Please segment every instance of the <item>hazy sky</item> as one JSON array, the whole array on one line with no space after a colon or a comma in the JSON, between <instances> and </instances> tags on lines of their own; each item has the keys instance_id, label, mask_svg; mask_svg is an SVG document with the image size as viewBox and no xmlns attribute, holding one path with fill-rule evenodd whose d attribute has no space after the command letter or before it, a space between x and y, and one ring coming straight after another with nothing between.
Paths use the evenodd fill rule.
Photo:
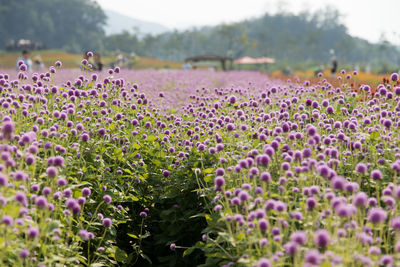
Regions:
<instances>
[{"instance_id":1,"label":"hazy sky","mask_svg":"<svg viewBox=\"0 0 400 267\"><path fill-rule=\"evenodd\" d=\"M258 16L266 12L275 13L280 3L281 8L296 13L306 9L313 11L328 5L335 7L343 14L342 22L348 27L350 34L367 39L371 41L378 41L383 31L387 39L396 44L400 45L400 0L288 0L194 0L97 0L102 7L139 19L160 23L170 28L175 28L182 29L192 26L213 25L224 22L231 22Z\"/></svg>"}]
</instances>

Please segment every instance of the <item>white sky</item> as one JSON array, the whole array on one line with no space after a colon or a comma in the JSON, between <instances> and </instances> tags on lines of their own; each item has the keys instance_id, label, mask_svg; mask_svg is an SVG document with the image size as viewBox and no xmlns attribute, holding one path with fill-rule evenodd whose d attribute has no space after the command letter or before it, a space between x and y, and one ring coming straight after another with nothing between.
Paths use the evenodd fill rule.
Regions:
<instances>
[{"instance_id":1,"label":"white sky","mask_svg":"<svg viewBox=\"0 0 400 267\"><path fill-rule=\"evenodd\" d=\"M274 13L278 9L278 5L292 12L297 13L303 10L309 10L314 11L327 5L330 5L337 8L343 15L342 22L347 26L350 34L375 42L380 39L381 33L385 33L386 39L395 44L400 45L400 0L199 0L97 0L100 5L104 8L109 9L134 18L159 23L170 28L184 29L192 26L215 25L224 22L230 22L239 21L248 18L259 16L266 12Z\"/></svg>"}]
</instances>

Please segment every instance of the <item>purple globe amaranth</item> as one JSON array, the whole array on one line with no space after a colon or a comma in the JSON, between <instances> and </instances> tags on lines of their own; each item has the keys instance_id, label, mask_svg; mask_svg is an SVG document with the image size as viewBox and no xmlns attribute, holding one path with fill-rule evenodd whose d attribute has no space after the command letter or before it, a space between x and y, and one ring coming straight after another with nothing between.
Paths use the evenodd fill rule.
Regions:
<instances>
[{"instance_id":1,"label":"purple globe amaranth","mask_svg":"<svg viewBox=\"0 0 400 267\"><path fill-rule=\"evenodd\" d=\"M392 72L391 77L390 79L395 82L399 80L399 74L397 73L393 73Z\"/></svg>"},{"instance_id":2,"label":"purple globe amaranth","mask_svg":"<svg viewBox=\"0 0 400 267\"><path fill-rule=\"evenodd\" d=\"M217 176L214 181L215 186L219 188L220 188L225 185L225 179L221 176Z\"/></svg>"},{"instance_id":3,"label":"purple globe amaranth","mask_svg":"<svg viewBox=\"0 0 400 267\"><path fill-rule=\"evenodd\" d=\"M257 267L270 267L272 266L270 260L266 258L263 258L259 259L259 260L257 264Z\"/></svg>"},{"instance_id":4,"label":"purple globe amaranth","mask_svg":"<svg viewBox=\"0 0 400 267\"><path fill-rule=\"evenodd\" d=\"M314 242L316 246L324 248L325 247L330 243L330 235L328 231L324 229L319 229L321 230L317 230L314 234Z\"/></svg>"},{"instance_id":5,"label":"purple globe amaranth","mask_svg":"<svg viewBox=\"0 0 400 267\"><path fill-rule=\"evenodd\" d=\"M112 220L109 218L104 218L102 222L103 226L110 227L112 224Z\"/></svg>"},{"instance_id":6,"label":"purple globe amaranth","mask_svg":"<svg viewBox=\"0 0 400 267\"><path fill-rule=\"evenodd\" d=\"M263 232L267 231L269 224L267 220L263 218L264 219L260 219L258 222L259 227L262 232Z\"/></svg>"},{"instance_id":7,"label":"purple globe amaranth","mask_svg":"<svg viewBox=\"0 0 400 267\"><path fill-rule=\"evenodd\" d=\"M371 208L368 213L367 218L368 221L374 224L377 224L385 222L387 217L387 212L381 208L379 207L374 207L376 208Z\"/></svg>"},{"instance_id":8,"label":"purple globe amaranth","mask_svg":"<svg viewBox=\"0 0 400 267\"><path fill-rule=\"evenodd\" d=\"M383 176L380 170L374 169L376 170L372 170L371 173L371 178L374 180L380 180L384 177Z\"/></svg>"}]
</instances>

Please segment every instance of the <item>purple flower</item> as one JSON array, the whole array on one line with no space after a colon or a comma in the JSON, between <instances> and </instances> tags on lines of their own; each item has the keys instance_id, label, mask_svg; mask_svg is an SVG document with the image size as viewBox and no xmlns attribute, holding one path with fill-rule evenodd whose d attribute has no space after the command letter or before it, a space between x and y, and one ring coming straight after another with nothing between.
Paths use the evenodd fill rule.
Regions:
<instances>
[{"instance_id":1,"label":"purple flower","mask_svg":"<svg viewBox=\"0 0 400 267\"><path fill-rule=\"evenodd\" d=\"M367 172L367 167L366 165L362 163L358 163L356 166L356 171L361 174L365 174L366 170Z\"/></svg>"},{"instance_id":2,"label":"purple flower","mask_svg":"<svg viewBox=\"0 0 400 267\"><path fill-rule=\"evenodd\" d=\"M260 230L264 232L267 231L269 225L267 220L265 219L260 219L258 223Z\"/></svg>"},{"instance_id":3,"label":"purple flower","mask_svg":"<svg viewBox=\"0 0 400 267\"><path fill-rule=\"evenodd\" d=\"M366 206L368 202L368 198L367 194L363 192L360 192L356 194L353 199L353 204L357 207L362 207Z\"/></svg>"},{"instance_id":4,"label":"purple flower","mask_svg":"<svg viewBox=\"0 0 400 267\"><path fill-rule=\"evenodd\" d=\"M103 226L110 227L112 224L112 220L109 218L104 218L102 222Z\"/></svg>"},{"instance_id":5,"label":"purple flower","mask_svg":"<svg viewBox=\"0 0 400 267\"><path fill-rule=\"evenodd\" d=\"M29 228L27 233L30 238L34 238L38 236L39 234L39 228L33 227L31 227Z\"/></svg>"},{"instance_id":6,"label":"purple flower","mask_svg":"<svg viewBox=\"0 0 400 267\"><path fill-rule=\"evenodd\" d=\"M290 254L288 255L292 256L297 252L299 248L298 243L294 242L289 242L284 245L284 248L287 254Z\"/></svg>"},{"instance_id":7,"label":"purple flower","mask_svg":"<svg viewBox=\"0 0 400 267\"><path fill-rule=\"evenodd\" d=\"M38 208L46 208L48 204L47 201L47 199L45 197L41 196L40 196L36 198L35 203Z\"/></svg>"},{"instance_id":8,"label":"purple flower","mask_svg":"<svg viewBox=\"0 0 400 267\"><path fill-rule=\"evenodd\" d=\"M220 188L225 185L225 179L221 176L217 176L214 181L216 188Z\"/></svg>"},{"instance_id":9,"label":"purple flower","mask_svg":"<svg viewBox=\"0 0 400 267\"><path fill-rule=\"evenodd\" d=\"M321 230L317 230L314 234L314 243L319 247L325 247L329 244L330 240L330 235L328 231L324 229L319 229Z\"/></svg>"},{"instance_id":10,"label":"purple flower","mask_svg":"<svg viewBox=\"0 0 400 267\"><path fill-rule=\"evenodd\" d=\"M58 175L58 171L56 167L51 166L49 167L48 167L46 172L49 178L53 178L57 176Z\"/></svg>"},{"instance_id":11,"label":"purple flower","mask_svg":"<svg viewBox=\"0 0 400 267\"><path fill-rule=\"evenodd\" d=\"M106 203L109 204L111 203L112 199L109 195L105 195L103 198Z\"/></svg>"},{"instance_id":12,"label":"purple flower","mask_svg":"<svg viewBox=\"0 0 400 267\"><path fill-rule=\"evenodd\" d=\"M377 207L378 208L373 208L369 210L368 215L368 221L374 224L382 223L386 221L387 215L386 211L381 208Z\"/></svg>"},{"instance_id":13,"label":"purple flower","mask_svg":"<svg viewBox=\"0 0 400 267\"><path fill-rule=\"evenodd\" d=\"M6 186L8 184L8 180L7 176L1 173L0 174L0 186Z\"/></svg>"},{"instance_id":14,"label":"purple flower","mask_svg":"<svg viewBox=\"0 0 400 267\"><path fill-rule=\"evenodd\" d=\"M262 259L259 259L257 266L258 267L270 267L272 266L269 260L265 258L260 258Z\"/></svg>"},{"instance_id":15,"label":"purple flower","mask_svg":"<svg viewBox=\"0 0 400 267\"><path fill-rule=\"evenodd\" d=\"M91 189L87 187L86 187L82 189L82 194L83 196L87 196L91 195Z\"/></svg>"},{"instance_id":16,"label":"purple flower","mask_svg":"<svg viewBox=\"0 0 400 267\"><path fill-rule=\"evenodd\" d=\"M399 74L397 73L393 73L392 72L391 77L390 79L395 82L399 80Z\"/></svg>"},{"instance_id":17,"label":"purple flower","mask_svg":"<svg viewBox=\"0 0 400 267\"><path fill-rule=\"evenodd\" d=\"M164 170L162 173L162 174L165 178L169 177L170 173L168 170Z\"/></svg>"},{"instance_id":18,"label":"purple flower","mask_svg":"<svg viewBox=\"0 0 400 267\"><path fill-rule=\"evenodd\" d=\"M8 226L14 225L13 224L13 219L12 217L8 215L4 215L2 218L1 222Z\"/></svg>"},{"instance_id":19,"label":"purple flower","mask_svg":"<svg viewBox=\"0 0 400 267\"><path fill-rule=\"evenodd\" d=\"M316 250L314 249L310 249L312 250L308 250L305 255L305 261L313 266L314 265L319 265L321 261L321 257L320 253Z\"/></svg>"},{"instance_id":20,"label":"purple flower","mask_svg":"<svg viewBox=\"0 0 400 267\"><path fill-rule=\"evenodd\" d=\"M383 176L380 170L373 170L371 173L371 178L374 180L378 180L382 179Z\"/></svg>"},{"instance_id":21,"label":"purple flower","mask_svg":"<svg viewBox=\"0 0 400 267\"><path fill-rule=\"evenodd\" d=\"M23 259L27 258L30 254L28 250L26 249L22 249L19 254L19 256L22 260Z\"/></svg>"},{"instance_id":22,"label":"purple flower","mask_svg":"<svg viewBox=\"0 0 400 267\"><path fill-rule=\"evenodd\" d=\"M303 231L299 230L298 230L294 232L293 232L290 237L290 240L299 244L300 245L304 245L307 241L307 236Z\"/></svg>"}]
</instances>

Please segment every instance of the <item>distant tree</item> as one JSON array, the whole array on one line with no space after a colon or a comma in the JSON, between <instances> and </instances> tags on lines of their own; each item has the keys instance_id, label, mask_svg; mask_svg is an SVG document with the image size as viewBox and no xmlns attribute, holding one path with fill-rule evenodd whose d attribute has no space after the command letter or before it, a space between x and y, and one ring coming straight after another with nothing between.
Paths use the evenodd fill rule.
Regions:
<instances>
[{"instance_id":1,"label":"distant tree","mask_svg":"<svg viewBox=\"0 0 400 267\"><path fill-rule=\"evenodd\" d=\"M35 41L41 41L51 48L64 48L76 52L80 52L84 49L97 49L101 47L104 34L103 26L105 25L106 17L103 11L95 1L89 0L11 0L0 0L0 40L0 44L3 48L6 41L12 39L16 40L21 39L29 39Z\"/></svg>"}]
</instances>

